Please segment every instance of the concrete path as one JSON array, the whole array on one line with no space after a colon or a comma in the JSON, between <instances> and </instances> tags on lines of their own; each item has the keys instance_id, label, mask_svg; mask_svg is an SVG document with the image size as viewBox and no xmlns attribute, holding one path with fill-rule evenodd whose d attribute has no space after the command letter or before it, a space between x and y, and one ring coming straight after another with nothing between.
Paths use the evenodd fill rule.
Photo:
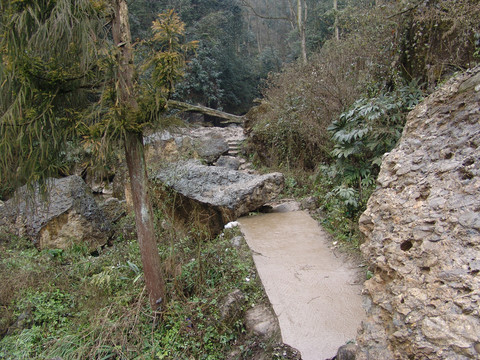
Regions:
<instances>
[{"instance_id":1,"label":"concrete path","mask_svg":"<svg viewBox=\"0 0 480 360\"><path fill-rule=\"evenodd\" d=\"M348 341L354 339L359 325L365 314L361 304L361 285L354 285L356 270L354 265L344 262L341 257L337 257L328 247L325 233L311 217L303 211L264 214L240 218L239 222L248 244L252 250L255 263L265 289L279 320L283 341L301 352L303 360L323 360L335 356L337 349Z\"/></svg>"}]
</instances>

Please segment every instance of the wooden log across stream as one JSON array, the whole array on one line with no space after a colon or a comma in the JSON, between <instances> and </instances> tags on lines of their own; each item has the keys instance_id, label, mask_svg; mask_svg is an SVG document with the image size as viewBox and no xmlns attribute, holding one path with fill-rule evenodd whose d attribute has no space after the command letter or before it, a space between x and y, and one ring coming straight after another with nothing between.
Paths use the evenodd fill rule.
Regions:
<instances>
[{"instance_id":1,"label":"wooden log across stream","mask_svg":"<svg viewBox=\"0 0 480 360\"><path fill-rule=\"evenodd\" d=\"M223 123L229 123L244 124L244 117L227 113L222 111L199 105L194 105L183 102L172 100L168 100L168 107L177 109L189 112L196 112L224 119Z\"/></svg>"}]
</instances>

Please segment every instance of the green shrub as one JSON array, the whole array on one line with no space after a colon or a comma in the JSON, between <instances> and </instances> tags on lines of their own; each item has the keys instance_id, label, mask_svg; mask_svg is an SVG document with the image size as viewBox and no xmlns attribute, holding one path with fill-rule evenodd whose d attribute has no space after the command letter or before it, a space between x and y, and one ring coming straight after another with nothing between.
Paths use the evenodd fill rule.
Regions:
<instances>
[{"instance_id":1,"label":"green shrub","mask_svg":"<svg viewBox=\"0 0 480 360\"><path fill-rule=\"evenodd\" d=\"M314 180L317 187L317 192L322 201L325 215L324 222L325 226L331 230L341 239L347 240L356 246L361 241L357 223L359 215L365 210L368 199L373 191L383 155L395 146L401 135L404 126L407 113L422 99L423 94L415 81L392 92L381 92L376 96L371 97L365 96L356 101L349 110L345 111L328 128L334 144L332 155L337 161L333 164L319 166Z\"/></svg>"}]
</instances>

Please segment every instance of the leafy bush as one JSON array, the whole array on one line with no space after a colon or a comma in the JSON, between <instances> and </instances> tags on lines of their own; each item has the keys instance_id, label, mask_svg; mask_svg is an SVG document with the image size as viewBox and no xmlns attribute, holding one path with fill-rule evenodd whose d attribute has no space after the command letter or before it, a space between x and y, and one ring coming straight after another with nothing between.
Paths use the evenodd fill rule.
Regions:
<instances>
[{"instance_id":1,"label":"leafy bush","mask_svg":"<svg viewBox=\"0 0 480 360\"><path fill-rule=\"evenodd\" d=\"M398 47L399 61L403 75L406 79L419 78L426 84L428 89L432 90L441 82L460 69L465 69L473 66L480 60L475 55L478 50L477 40L480 33L480 3L475 0L433 0L412 4L405 4L396 16L397 20L401 25L400 29L402 40Z\"/></svg>"},{"instance_id":2,"label":"leafy bush","mask_svg":"<svg viewBox=\"0 0 480 360\"><path fill-rule=\"evenodd\" d=\"M356 101L348 111L344 112L327 129L332 135L332 139L334 143L333 156L338 160L339 168L346 169L353 166L357 169L357 175L353 174L353 178L347 177L347 183L358 182L361 171L365 174L372 171L374 165L378 169L381 163L381 156L393 148L400 137L405 123L406 114L416 106L422 98L423 94L417 83L414 81L408 85L404 86L393 92L384 92L373 98L363 97ZM347 172L342 175L352 175Z\"/></svg>"},{"instance_id":3,"label":"leafy bush","mask_svg":"<svg viewBox=\"0 0 480 360\"><path fill-rule=\"evenodd\" d=\"M416 82L403 86L392 92L382 92L378 95L373 97L363 97L356 101L349 110L345 111L328 128L334 144L332 154L336 161L333 165L323 165L318 168L315 180L317 184L317 190L323 200L323 209L326 213L325 224L338 235L358 245L359 237L357 222L359 215L365 210L368 199L374 189L383 154L389 151L395 146L401 135L404 126L407 113L422 99L423 94Z\"/></svg>"},{"instance_id":4,"label":"leafy bush","mask_svg":"<svg viewBox=\"0 0 480 360\"><path fill-rule=\"evenodd\" d=\"M258 159L268 166L283 166L289 168L313 169L321 162L329 161L330 157L331 140L327 130L332 121L359 98L369 88L377 88L385 83L394 81L396 75L391 66L395 55L391 48L394 41L393 34L397 24L387 18L390 11L366 9L361 14L364 24L350 25L357 30L347 34L339 41L331 40L326 42L318 54L312 56L307 65L293 64L285 67L283 71L270 77L263 92L264 98L261 105L247 114L248 126L251 131L250 146L256 149Z\"/></svg>"}]
</instances>

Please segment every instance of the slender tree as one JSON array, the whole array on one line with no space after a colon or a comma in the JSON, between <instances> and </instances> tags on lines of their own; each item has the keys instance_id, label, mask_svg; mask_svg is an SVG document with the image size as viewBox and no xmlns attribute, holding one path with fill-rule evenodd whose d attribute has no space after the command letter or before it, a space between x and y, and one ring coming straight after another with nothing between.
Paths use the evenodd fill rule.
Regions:
<instances>
[{"instance_id":1,"label":"slender tree","mask_svg":"<svg viewBox=\"0 0 480 360\"><path fill-rule=\"evenodd\" d=\"M250 0L241 0L243 5L251 11L258 18L266 20L285 20L290 22L292 29L295 29L298 33L300 45L300 54L303 64L307 64L307 51L306 28L308 9L307 2L304 0L287 0L288 6L288 13L283 16L273 16L263 13L254 6Z\"/></svg>"},{"instance_id":2,"label":"slender tree","mask_svg":"<svg viewBox=\"0 0 480 360\"><path fill-rule=\"evenodd\" d=\"M297 27L299 34L301 46L301 54L303 63L307 65L307 60L306 37L306 33L305 24L307 20L307 5L305 0L297 0L297 11L296 13Z\"/></svg>"},{"instance_id":3,"label":"slender tree","mask_svg":"<svg viewBox=\"0 0 480 360\"><path fill-rule=\"evenodd\" d=\"M333 6L335 19L334 20L334 26L335 38L338 42L340 39L339 31L338 16L338 0L333 0Z\"/></svg>"},{"instance_id":4,"label":"slender tree","mask_svg":"<svg viewBox=\"0 0 480 360\"><path fill-rule=\"evenodd\" d=\"M152 309L156 310L161 304L165 297L165 290L160 258L155 237L153 213L148 190L148 178L145 161L142 132L131 127L125 133L124 146L127 165L129 173L136 223L137 234L143 266L145 280ZM120 112L132 118L139 112L139 106L135 94L135 87L133 56L130 29L128 19L128 8L125 0L114 0L114 13L112 25L112 31L114 43L119 49L117 76L118 89L117 96L117 102L124 111Z\"/></svg>"}]
</instances>

